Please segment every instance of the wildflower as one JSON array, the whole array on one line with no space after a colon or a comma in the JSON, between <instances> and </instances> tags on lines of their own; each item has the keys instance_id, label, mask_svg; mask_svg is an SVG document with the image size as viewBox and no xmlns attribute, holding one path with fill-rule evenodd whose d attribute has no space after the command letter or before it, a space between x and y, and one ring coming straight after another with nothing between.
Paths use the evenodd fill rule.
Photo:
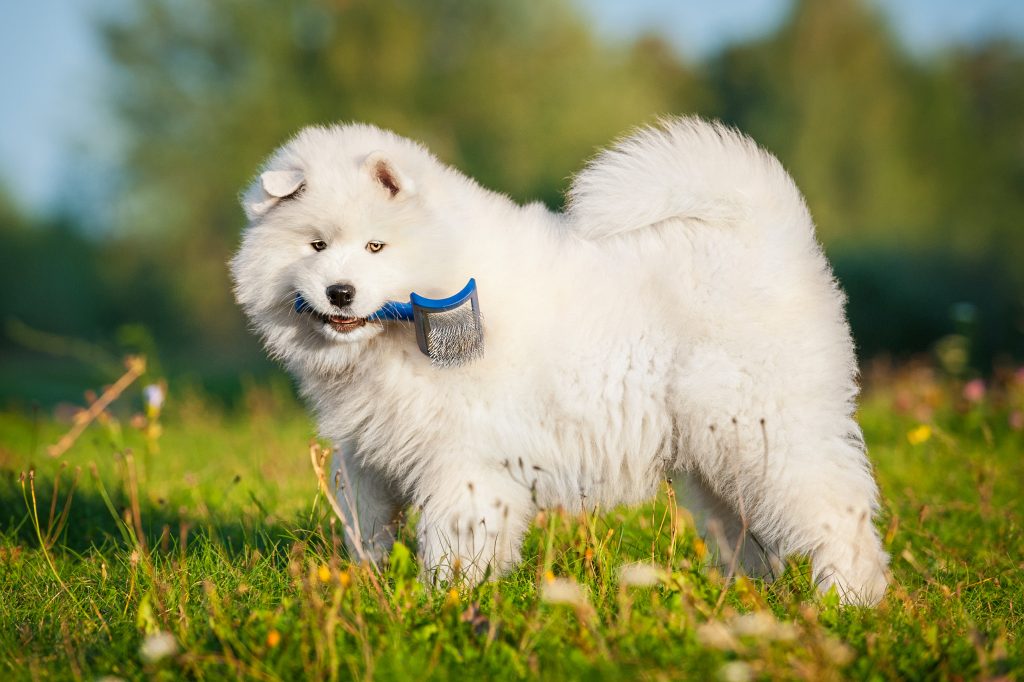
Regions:
<instances>
[{"instance_id":1,"label":"wildflower","mask_svg":"<svg viewBox=\"0 0 1024 682\"><path fill-rule=\"evenodd\" d=\"M840 666L844 666L852 662L855 656L854 651L846 644L832 637L826 637L821 645L824 655L835 663Z\"/></svg>"},{"instance_id":2,"label":"wildflower","mask_svg":"<svg viewBox=\"0 0 1024 682\"><path fill-rule=\"evenodd\" d=\"M656 585L665 578L666 572L661 568L655 565L647 563L632 563L621 566L619 570L619 581L621 585L640 587L650 587Z\"/></svg>"},{"instance_id":3,"label":"wildflower","mask_svg":"<svg viewBox=\"0 0 1024 682\"><path fill-rule=\"evenodd\" d=\"M929 440L932 435L932 430L930 426L925 424L921 424L907 433L907 440L912 445L919 445Z\"/></svg>"},{"instance_id":4,"label":"wildflower","mask_svg":"<svg viewBox=\"0 0 1024 682\"><path fill-rule=\"evenodd\" d=\"M757 611L757 612L741 615L733 619L730 625L733 633L739 636L747 636L765 640L789 641L797 638L797 631L792 624L779 621L770 613L766 611Z\"/></svg>"},{"instance_id":5,"label":"wildflower","mask_svg":"<svg viewBox=\"0 0 1024 682\"><path fill-rule=\"evenodd\" d=\"M580 608L588 606L588 599L582 586L574 580L563 578L554 578L542 584L541 596L542 600L554 604L564 604Z\"/></svg>"},{"instance_id":6,"label":"wildflower","mask_svg":"<svg viewBox=\"0 0 1024 682\"><path fill-rule=\"evenodd\" d=\"M338 580L342 587L348 587L351 582L351 577L350 572L346 571L338 574Z\"/></svg>"},{"instance_id":7,"label":"wildflower","mask_svg":"<svg viewBox=\"0 0 1024 682\"><path fill-rule=\"evenodd\" d=\"M453 588L448 591L446 601L448 605L456 605L460 603L460 595L458 589Z\"/></svg>"},{"instance_id":8,"label":"wildflower","mask_svg":"<svg viewBox=\"0 0 1024 682\"><path fill-rule=\"evenodd\" d=\"M555 578L554 574L551 570L547 570L544 575L545 582L549 583L554 582Z\"/></svg>"},{"instance_id":9,"label":"wildflower","mask_svg":"<svg viewBox=\"0 0 1024 682\"><path fill-rule=\"evenodd\" d=\"M968 402L976 404L981 402L984 398L986 394L986 388L983 379L974 379L965 384L963 391L963 396Z\"/></svg>"},{"instance_id":10,"label":"wildflower","mask_svg":"<svg viewBox=\"0 0 1024 682\"><path fill-rule=\"evenodd\" d=\"M1008 417L1008 424L1012 430L1017 431L1024 429L1024 412L1017 410L1013 410Z\"/></svg>"},{"instance_id":11,"label":"wildflower","mask_svg":"<svg viewBox=\"0 0 1024 682\"><path fill-rule=\"evenodd\" d=\"M725 650L735 649L739 644L725 623L718 621L710 621L699 625L696 633L698 641L704 646L716 649Z\"/></svg>"},{"instance_id":12,"label":"wildflower","mask_svg":"<svg viewBox=\"0 0 1024 682\"><path fill-rule=\"evenodd\" d=\"M173 655L178 652L178 646L176 640L170 633L163 631L158 631L153 634L147 636L141 644L139 654L143 662L151 664Z\"/></svg>"},{"instance_id":13,"label":"wildflower","mask_svg":"<svg viewBox=\"0 0 1024 682\"><path fill-rule=\"evenodd\" d=\"M324 583L330 582L331 578L331 572L328 566L321 564L318 568L317 572L317 576L320 581Z\"/></svg>"},{"instance_id":14,"label":"wildflower","mask_svg":"<svg viewBox=\"0 0 1024 682\"><path fill-rule=\"evenodd\" d=\"M143 388L143 398L146 408L147 416L151 419L155 419L159 414L166 397L163 386L159 384L149 384Z\"/></svg>"},{"instance_id":15,"label":"wildflower","mask_svg":"<svg viewBox=\"0 0 1024 682\"><path fill-rule=\"evenodd\" d=\"M280 644L281 640L281 636L280 632L275 629L271 629L267 634L266 643L269 648L275 648Z\"/></svg>"},{"instance_id":16,"label":"wildflower","mask_svg":"<svg viewBox=\"0 0 1024 682\"><path fill-rule=\"evenodd\" d=\"M750 665L743 661L731 661L724 664L719 671L719 677L725 682L746 682L753 679L753 672Z\"/></svg>"}]
</instances>

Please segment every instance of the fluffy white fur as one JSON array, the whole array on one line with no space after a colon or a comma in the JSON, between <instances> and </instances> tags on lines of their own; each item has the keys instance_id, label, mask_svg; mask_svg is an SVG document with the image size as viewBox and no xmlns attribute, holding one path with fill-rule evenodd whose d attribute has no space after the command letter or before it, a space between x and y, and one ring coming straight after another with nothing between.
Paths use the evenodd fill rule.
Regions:
<instances>
[{"instance_id":1,"label":"fluffy white fur","mask_svg":"<svg viewBox=\"0 0 1024 682\"><path fill-rule=\"evenodd\" d=\"M727 560L733 555L748 572L769 577L781 557L807 552L820 587L836 586L845 602L875 604L885 592L887 559L872 522L877 493L854 412L856 365L843 303L801 195L778 161L732 128L684 117L639 131L598 156L573 182L568 213L555 215L539 204L521 206L478 185L413 142L366 124L306 128L274 154L242 199L251 222L232 265L238 300L270 350L296 377L325 437L337 442L352 485L340 500L380 556L388 551L395 514L407 504L420 509L419 550L426 575L448 577L455 566L471 581L506 570L518 560L521 537L538 507L603 508L648 500L667 476L684 482L683 498ZM407 300L410 292L442 297L456 291L476 276L485 328L486 357L465 367L439 369L420 353L408 323L372 323L343 334L292 307L297 292L320 313L366 317L388 300ZM324 289L338 282L357 288L352 305L341 311L331 306ZM378 254L364 247L372 240L387 244ZM328 245L319 253L310 246L317 239Z\"/></svg>"}]
</instances>

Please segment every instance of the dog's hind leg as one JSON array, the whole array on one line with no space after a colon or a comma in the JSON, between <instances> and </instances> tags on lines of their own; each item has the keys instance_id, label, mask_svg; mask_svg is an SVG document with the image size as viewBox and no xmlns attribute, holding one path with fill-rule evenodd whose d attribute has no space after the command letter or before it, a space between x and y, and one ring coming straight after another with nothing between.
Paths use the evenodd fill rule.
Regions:
<instances>
[{"instance_id":1,"label":"dog's hind leg","mask_svg":"<svg viewBox=\"0 0 1024 682\"><path fill-rule=\"evenodd\" d=\"M828 380L821 387L804 377L805 386L792 377L766 376L761 367L741 362L721 349L695 349L676 386L675 405L681 437L679 467L697 476L704 489L697 488L697 499L719 518L728 547L719 547L723 554L737 544L743 527L783 559L793 554L810 554L814 580L822 591L834 585L844 603L873 604L882 599L887 583L887 558L872 519L877 507L877 490L857 427L838 391L830 392ZM740 557L746 570L751 570L740 546Z\"/></svg>"},{"instance_id":2,"label":"dog's hind leg","mask_svg":"<svg viewBox=\"0 0 1024 682\"><path fill-rule=\"evenodd\" d=\"M757 553L748 552L746 530L781 559L793 554L807 554L811 556L814 580L822 592L835 585L843 603L874 604L883 597L887 582L887 558L872 520L875 504L875 488L861 450L839 437L822 438L806 426L793 424L788 433L776 423L775 443L765 459L755 453L760 447L752 436L719 448L718 443L707 443L704 455L694 458L702 487L696 487L698 503L704 505L711 520L706 527L714 540L716 524L725 544L718 542L723 564L733 556L726 554L739 544L738 564L756 576L759 567ZM740 420L734 430L752 435L758 427Z\"/></svg>"}]
</instances>

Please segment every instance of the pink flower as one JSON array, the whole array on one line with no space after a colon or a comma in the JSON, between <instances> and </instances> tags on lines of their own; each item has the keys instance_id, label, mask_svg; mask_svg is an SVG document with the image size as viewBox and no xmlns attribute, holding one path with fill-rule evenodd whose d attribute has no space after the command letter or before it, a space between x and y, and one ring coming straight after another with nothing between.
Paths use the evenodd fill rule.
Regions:
<instances>
[{"instance_id":1,"label":"pink flower","mask_svg":"<svg viewBox=\"0 0 1024 682\"><path fill-rule=\"evenodd\" d=\"M1009 425L1012 430L1017 431L1024 429L1024 412L1019 410L1015 410L1009 414L1008 421Z\"/></svg>"},{"instance_id":2,"label":"pink flower","mask_svg":"<svg viewBox=\"0 0 1024 682\"><path fill-rule=\"evenodd\" d=\"M984 399L986 392L986 388L983 379L974 379L965 384L963 391L963 396L969 403L979 403Z\"/></svg>"}]
</instances>

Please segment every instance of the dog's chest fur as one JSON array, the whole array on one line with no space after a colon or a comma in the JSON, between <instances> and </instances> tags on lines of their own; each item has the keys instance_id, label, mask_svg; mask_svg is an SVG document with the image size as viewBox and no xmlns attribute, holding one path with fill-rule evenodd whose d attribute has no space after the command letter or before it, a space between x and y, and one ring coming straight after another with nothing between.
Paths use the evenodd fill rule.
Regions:
<instances>
[{"instance_id":1,"label":"dog's chest fur","mask_svg":"<svg viewBox=\"0 0 1024 682\"><path fill-rule=\"evenodd\" d=\"M643 334L624 336L598 325L589 331L589 343L579 344L563 337L571 357L553 365L492 356L479 366L454 370L429 367L418 358L387 347L374 357L380 364L329 377L311 376L302 380L303 393L312 400L322 434L352 451L364 463L381 472L415 503L421 482L457 468L459 460L506 472L509 486L526 486L539 507L593 508L635 503L650 497L676 455L674 443L678 442L667 407L673 354Z\"/></svg>"}]
</instances>

